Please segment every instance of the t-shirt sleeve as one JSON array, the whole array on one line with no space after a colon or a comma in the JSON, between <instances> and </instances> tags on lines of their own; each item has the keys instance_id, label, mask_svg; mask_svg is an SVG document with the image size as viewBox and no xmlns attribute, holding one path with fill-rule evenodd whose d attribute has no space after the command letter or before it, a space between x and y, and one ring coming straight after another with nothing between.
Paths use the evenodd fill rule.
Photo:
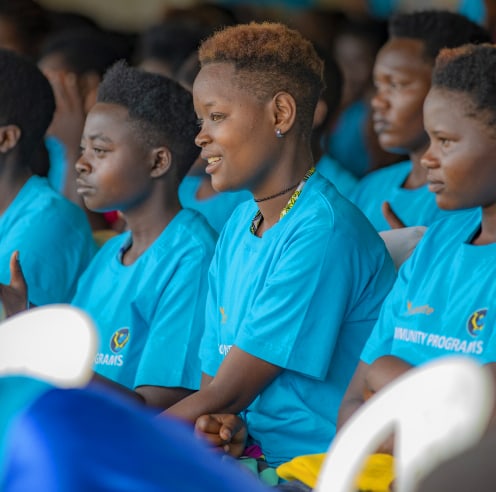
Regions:
<instances>
[{"instance_id":1,"label":"t-shirt sleeve","mask_svg":"<svg viewBox=\"0 0 496 492\"><path fill-rule=\"evenodd\" d=\"M206 278L209 259L206 255L190 256L183 260L165 287L163 292L160 296L136 373L135 386L146 385L199 389L201 375L200 362L198 353L200 340L204 329L204 313L206 293Z\"/></svg>"},{"instance_id":2,"label":"t-shirt sleeve","mask_svg":"<svg viewBox=\"0 0 496 492\"><path fill-rule=\"evenodd\" d=\"M272 364L319 379L325 379L347 311L356 302L353 298L355 272L354 268L357 251L341 233L328 227L314 227L301 230L288 243L275 268L265 281L264 287L258 294L251 310L240 328L235 341L237 347Z\"/></svg>"}]
</instances>

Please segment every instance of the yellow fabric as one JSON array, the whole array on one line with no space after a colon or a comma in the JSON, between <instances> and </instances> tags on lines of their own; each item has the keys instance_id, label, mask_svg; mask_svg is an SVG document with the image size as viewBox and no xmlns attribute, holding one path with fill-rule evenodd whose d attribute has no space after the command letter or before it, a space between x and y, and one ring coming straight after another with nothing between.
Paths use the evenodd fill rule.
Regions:
<instances>
[{"instance_id":1,"label":"yellow fabric","mask_svg":"<svg viewBox=\"0 0 496 492\"><path fill-rule=\"evenodd\" d=\"M390 485L394 478L394 461L392 456L387 454L374 454L369 457L365 463L362 471L357 478L356 484L358 490L371 492L388 492ZM298 480L304 483L309 487L314 488L316 484L318 475L326 455L326 453L321 454L305 455L296 457L292 460L279 466L276 471L279 476L286 480Z\"/></svg>"}]
</instances>

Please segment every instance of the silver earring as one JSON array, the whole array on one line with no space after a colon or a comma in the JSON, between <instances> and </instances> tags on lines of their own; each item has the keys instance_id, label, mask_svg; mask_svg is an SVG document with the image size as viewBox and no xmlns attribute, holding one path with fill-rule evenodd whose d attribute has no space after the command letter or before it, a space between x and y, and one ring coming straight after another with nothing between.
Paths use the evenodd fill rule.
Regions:
<instances>
[{"instance_id":1,"label":"silver earring","mask_svg":"<svg viewBox=\"0 0 496 492\"><path fill-rule=\"evenodd\" d=\"M279 138L283 138L284 136L284 135L281 130L280 128L276 128L275 133L276 133L276 137Z\"/></svg>"}]
</instances>

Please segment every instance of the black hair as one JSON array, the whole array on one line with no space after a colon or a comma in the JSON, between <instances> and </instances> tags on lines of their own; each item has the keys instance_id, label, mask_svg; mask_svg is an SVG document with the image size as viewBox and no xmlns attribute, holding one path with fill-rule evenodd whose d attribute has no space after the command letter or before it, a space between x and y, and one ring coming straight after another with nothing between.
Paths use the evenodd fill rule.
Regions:
<instances>
[{"instance_id":1,"label":"black hair","mask_svg":"<svg viewBox=\"0 0 496 492\"><path fill-rule=\"evenodd\" d=\"M119 61L107 71L99 87L97 97L98 102L117 104L126 108L129 114L130 123L133 124L143 142L152 148L166 146L171 152L178 179L182 180L199 154L199 150L194 141L198 130L191 93L178 83L166 77L128 66L125 61Z\"/></svg>"},{"instance_id":2,"label":"black hair","mask_svg":"<svg viewBox=\"0 0 496 492\"><path fill-rule=\"evenodd\" d=\"M206 37L210 31L198 24L188 23L184 21L173 21L171 20L158 25L153 26L144 32L138 41L138 46L136 52L137 63L141 63L145 60L154 59L159 61L168 67L172 76L176 74L178 70L191 53L196 52L202 39Z\"/></svg>"},{"instance_id":3,"label":"black hair","mask_svg":"<svg viewBox=\"0 0 496 492\"><path fill-rule=\"evenodd\" d=\"M40 44L52 28L49 12L37 2L33 0L0 0L0 18L4 19L11 24L14 29L17 39L20 45L19 49L22 54L28 56L34 60L36 58Z\"/></svg>"},{"instance_id":4,"label":"black hair","mask_svg":"<svg viewBox=\"0 0 496 492\"><path fill-rule=\"evenodd\" d=\"M491 41L489 32L484 28L460 14L441 10L427 10L410 13L396 14L392 16L389 22L389 31L390 37L396 37L418 39L424 43L424 55L428 61L433 63L437 55L444 48L453 48L468 43L482 43Z\"/></svg>"},{"instance_id":5,"label":"black hair","mask_svg":"<svg viewBox=\"0 0 496 492\"><path fill-rule=\"evenodd\" d=\"M80 75L90 72L96 72L101 77L110 66L123 57L123 50L119 49L119 45L113 37L106 33L95 28L76 28L78 29L65 30L55 34L48 38L41 49L40 58L53 54L57 54L61 56L67 69L75 74Z\"/></svg>"},{"instance_id":6,"label":"black hair","mask_svg":"<svg viewBox=\"0 0 496 492\"><path fill-rule=\"evenodd\" d=\"M0 125L16 125L21 131L18 147L20 161L24 165L28 165L32 154L43 138L51 122L55 109L55 100L50 83L34 63L23 56L8 50L0 49L0 72L1 76L0 91Z\"/></svg>"},{"instance_id":7,"label":"black hair","mask_svg":"<svg viewBox=\"0 0 496 492\"><path fill-rule=\"evenodd\" d=\"M492 127L496 126L496 45L483 44L481 45L465 45L458 48L442 50L437 59L432 78L432 87L463 93L469 96L473 103L468 116L483 119L488 126Z\"/></svg>"}]
</instances>

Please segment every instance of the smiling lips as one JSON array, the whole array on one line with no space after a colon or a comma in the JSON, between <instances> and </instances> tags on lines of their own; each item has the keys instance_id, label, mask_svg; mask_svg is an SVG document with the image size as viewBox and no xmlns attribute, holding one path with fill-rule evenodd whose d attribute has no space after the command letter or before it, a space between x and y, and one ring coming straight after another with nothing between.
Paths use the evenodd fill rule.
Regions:
<instances>
[{"instance_id":1,"label":"smiling lips","mask_svg":"<svg viewBox=\"0 0 496 492\"><path fill-rule=\"evenodd\" d=\"M216 167L217 168L221 161L221 157L217 156L213 157L210 157L206 158L207 164L205 171L205 172L210 174L215 171Z\"/></svg>"}]
</instances>

